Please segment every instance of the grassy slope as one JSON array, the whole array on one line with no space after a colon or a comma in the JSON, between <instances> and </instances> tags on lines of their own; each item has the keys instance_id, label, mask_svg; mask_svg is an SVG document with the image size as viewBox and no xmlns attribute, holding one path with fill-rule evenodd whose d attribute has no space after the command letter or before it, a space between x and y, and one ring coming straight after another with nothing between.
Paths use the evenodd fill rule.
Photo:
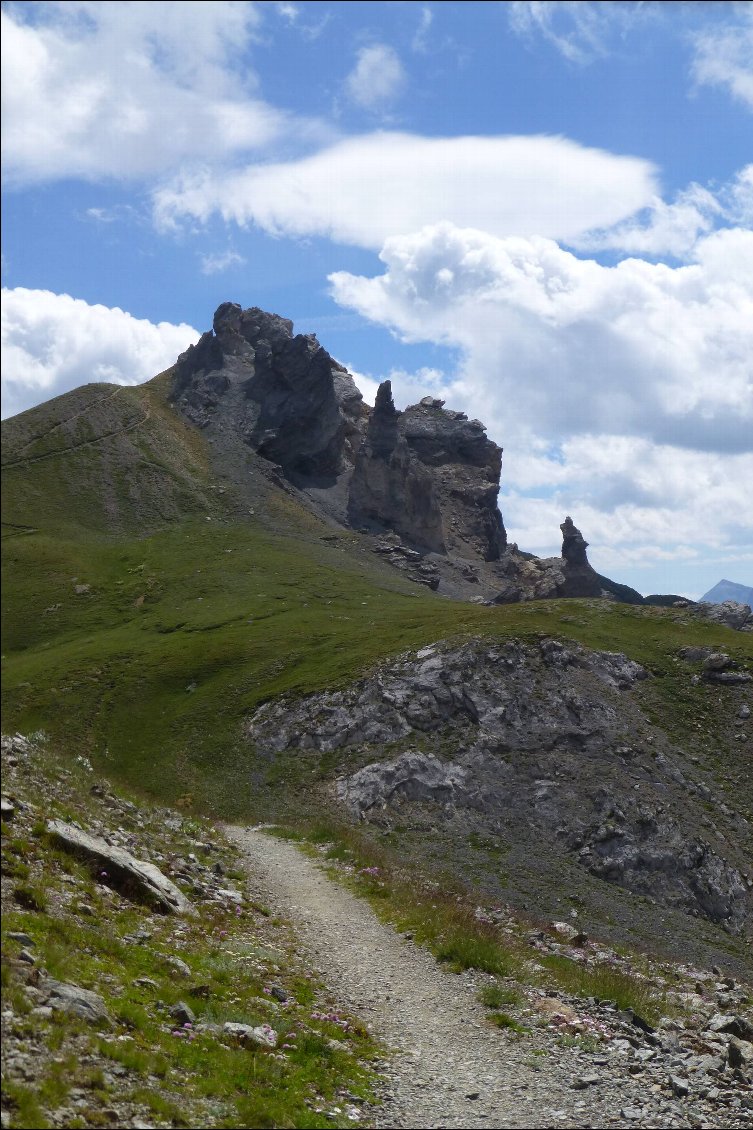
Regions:
<instances>
[{"instance_id":1,"label":"grassy slope","mask_svg":"<svg viewBox=\"0 0 753 1130\"><path fill-rule=\"evenodd\" d=\"M84 760L61 762L51 744L33 741L17 766L3 760L3 783L24 806L2 830L3 1125L20 1128L75 1127L142 1124L181 1127L316 1127L352 1125L343 1109L343 1088L368 1098L371 1074L368 1065L378 1051L359 1023L333 1023L324 1018L337 1006L298 956L293 931L256 901L237 851L206 821L134 804L111 792L107 782L94 778ZM196 915L186 918L158 914L124 896L99 869L55 846L44 830L50 817L129 834L138 857L149 859L182 882ZM54 978L92 990L102 997L113 1024L96 1027L66 1013L40 1014L27 986L37 972L17 956L25 944L7 935L19 931L31 938L36 965ZM277 1050L239 1046L220 1029L225 1022L273 1026L279 1037ZM219 864L223 883L243 898L210 900L206 873ZM168 1013L180 1001L188 1003L200 1025L189 1032ZM276 1003L269 986L281 986L288 995L284 1007ZM19 1052L28 1066L19 1071Z\"/></svg>"},{"instance_id":2,"label":"grassy slope","mask_svg":"<svg viewBox=\"0 0 753 1130\"><path fill-rule=\"evenodd\" d=\"M625 651L660 676L643 689L646 710L679 735L702 736L714 723L715 692L705 686L690 688L686 666L680 673L673 653L684 644L721 644L740 659L751 655L753 640L709 624L687 623L683 612L585 601L558 601L490 608L452 603L418 588L362 550L355 534L331 540L332 532L282 492L266 490L252 516L214 480L204 439L180 420L164 401L164 376L141 388L115 390L91 409L92 385L10 422L4 504L4 688L7 727L47 730L65 750L90 754L109 772L168 802L190 795L197 807L232 818L259 814L267 767L255 767L241 731L244 717L266 698L283 693L301 694L347 681L384 658L440 638L471 633L520 637L543 633L573 638L589 646ZM708 757L725 753L718 744L706 743Z\"/></svg>"}]
</instances>

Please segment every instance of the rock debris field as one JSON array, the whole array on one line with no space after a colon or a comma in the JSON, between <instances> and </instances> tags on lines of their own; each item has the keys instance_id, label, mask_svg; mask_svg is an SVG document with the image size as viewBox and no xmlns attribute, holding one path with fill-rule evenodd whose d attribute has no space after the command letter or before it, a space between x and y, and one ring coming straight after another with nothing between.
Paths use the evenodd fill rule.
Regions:
<instances>
[{"instance_id":1,"label":"rock debris field","mask_svg":"<svg viewBox=\"0 0 753 1130\"><path fill-rule=\"evenodd\" d=\"M248 862L250 880L274 909L292 922L304 954L345 1008L351 1009L390 1052L382 1065L382 1105L370 1112L375 1127L717 1127L750 1126L753 1115L750 1086L741 1079L722 1078L729 1036L713 1031L689 1041L685 1033L663 1029L644 1047L637 1039L607 1039L597 1053L561 1046L557 1033L542 1028L522 1038L492 1027L475 995L486 980L482 974L444 972L429 952L378 919L369 905L325 875L321 868L292 844L253 828L226 828ZM747 1040L732 1040L745 1053L753 1049ZM692 1054L704 1047L714 1054Z\"/></svg>"}]
</instances>

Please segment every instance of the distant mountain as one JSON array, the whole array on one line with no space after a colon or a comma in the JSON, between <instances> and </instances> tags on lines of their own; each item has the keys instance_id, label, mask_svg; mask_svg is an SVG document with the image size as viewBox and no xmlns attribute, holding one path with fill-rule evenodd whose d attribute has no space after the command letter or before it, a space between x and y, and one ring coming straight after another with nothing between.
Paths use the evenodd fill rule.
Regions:
<instances>
[{"instance_id":1,"label":"distant mountain","mask_svg":"<svg viewBox=\"0 0 753 1130\"><path fill-rule=\"evenodd\" d=\"M701 597L701 601L715 603L720 603L730 600L753 606L753 588L723 579Z\"/></svg>"}]
</instances>

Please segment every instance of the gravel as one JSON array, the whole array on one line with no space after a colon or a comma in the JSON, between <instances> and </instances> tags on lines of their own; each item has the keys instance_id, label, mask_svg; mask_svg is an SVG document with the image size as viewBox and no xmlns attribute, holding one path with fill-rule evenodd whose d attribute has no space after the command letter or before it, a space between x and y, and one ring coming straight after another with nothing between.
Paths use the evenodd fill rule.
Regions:
<instances>
[{"instance_id":1,"label":"gravel","mask_svg":"<svg viewBox=\"0 0 753 1130\"><path fill-rule=\"evenodd\" d=\"M523 1039L492 1027L475 995L482 981L473 971L460 975L443 972L429 952L378 919L369 905L326 876L319 866L290 843L253 828L226 828L227 835L241 848L249 866L250 880L271 907L293 923L303 953L344 1007L355 1013L374 1036L389 1049L383 1064L380 1103L369 1112L374 1127L444 1127L587 1127L745 1126L751 1113L731 1094L726 1105L712 1109L700 1095L677 1097L667 1085L665 1069L635 1062L629 1051L607 1044L599 1056L559 1045L555 1034L537 1028Z\"/></svg>"}]
</instances>

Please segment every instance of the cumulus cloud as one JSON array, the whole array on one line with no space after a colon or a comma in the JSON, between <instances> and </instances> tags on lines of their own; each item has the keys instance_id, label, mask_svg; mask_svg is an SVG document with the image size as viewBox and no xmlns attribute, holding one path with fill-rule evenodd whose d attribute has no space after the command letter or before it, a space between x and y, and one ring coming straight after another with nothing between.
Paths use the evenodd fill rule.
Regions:
<instances>
[{"instance_id":1,"label":"cumulus cloud","mask_svg":"<svg viewBox=\"0 0 753 1130\"><path fill-rule=\"evenodd\" d=\"M429 341L461 350L459 367L429 390L474 415L481 411L493 437L505 447L503 507L510 534L528 549L554 552L562 513L573 512L591 541L612 546L612 558L602 557L602 565L630 564L641 546L649 556L683 554L697 543L699 528L707 546L720 548L736 540L753 542L748 494L753 470L753 270L753 233L738 228L713 232L697 240L691 262L676 267L629 258L611 267L573 255L549 239L495 236L442 223L386 242L381 256L387 270L373 279L336 271L330 278L334 299L411 342Z\"/></svg>"},{"instance_id":2,"label":"cumulus cloud","mask_svg":"<svg viewBox=\"0 0 753 1130\"><path fill-rule=\"evenodd\" d=\"M652 256L668 255L680 259L686 256L695 246L700 236L712 230L723 208L713 194L701 186L694 184L678 195L677 199L670 205L657 196L643 214L603 231L589 233L573 242L579 250L591 251L613 249L621 252Z\"/></svg>"},{"instance_id":3,"label":"cumulus cloud","mask_svg":"<svg viewBox=\"0 0 753 1130\"><path fill-rule=\"evenodd\" d=\"M198 339L199 332L187 324L155 323L134 317L121 309L89 304L66 294L20 288L2 289L2 369L3 417L16 414L36 404L86 383L102 381L123 385L139 384L167 368L181 352Z\"/></svg>"},{"instance_id":4,"label":"cumulus cloud","mask_svg":"<svg viewBox=\"0 0 753 1130\"><path fill-rule=\"evenodd\" d=\"M699 84L719 86L728 90L734 98L753 111L753 4L735 4L736 18L725 22L714 23L694 36L693 41L695 53L693 63L693 76Z\"/></svg>"},{"instance_id":5,"label":"cumulus cloud","mask_svg":"<svg viewBox=\"0 0 753 1130\"><path fill-rule=\"evenodd\" d=\"M327 236L340 242L378 250L387 238L445 220L460 226L480 227L494 235L537 234L570 242L589 229L611 226L649 205L656 194L655 169L644 159L615 155L559 137L529 136L430 138L403 133L382 131L338 142L300 160L250 167L243 171L186 176L154 193L155 215L162 227L190 218L204 222L217 212L227 221L245 225L254 224L274 234Z\"/></svg>"},{"instance_id":6,"label":"cumulus cloud","mask_svg":"<svg viewBox=\"0 0 753 1130\"><path fill-rule=\"evenodd\" d=\"M561 436L577 430L650 436L654 441L715 450L748 446L753 422L753 381L750 364L753 348L753 233L740 229L720 230L698 242L693 263L675 268L630 258L613 267L578 258L546 238L494 237L487 233L440 223L408 236L388 240L381 254L387 272L372 279L338 271L330 276L334 299L413 341L434 341L463 349L465 357L458 379L482 403L489 403L507 424L536 420L542 435Z\"/></svg>"},{"instance_id":7,"label":"cumulus cloud","mask_svg":"<svg viewBox=\"0 0 753 1130\"><path fill-rule=\"evenodd\" d=\"M68 0L64 3L10 6L2 11L2 67L3 161L6 177L15 184L70 177L94 179L113 177L132 179L159 175L186 162L219 160L263 147L291 129L289 117L254 95L254 77L241 62L259 21L258 7L250 3L222 0L184 4L136 0L127 4L85 0ZM295 121L296 132L306 132L306 122Z\"/></svg>"},{"instance_id":8,"label":"cumulus cloud","mask_svg":"<svg viewBox=\"0 0 753 1130\"><path fill-rule=\"evenodd\" d=\"M356 65L346 79L346 89L351 99L363 108L370 110L381 110L395 100L405 85L406 77L404 69L397 53L391 46L383 44L372 44L358 50Z\"/></svg>"}]
</instances>

